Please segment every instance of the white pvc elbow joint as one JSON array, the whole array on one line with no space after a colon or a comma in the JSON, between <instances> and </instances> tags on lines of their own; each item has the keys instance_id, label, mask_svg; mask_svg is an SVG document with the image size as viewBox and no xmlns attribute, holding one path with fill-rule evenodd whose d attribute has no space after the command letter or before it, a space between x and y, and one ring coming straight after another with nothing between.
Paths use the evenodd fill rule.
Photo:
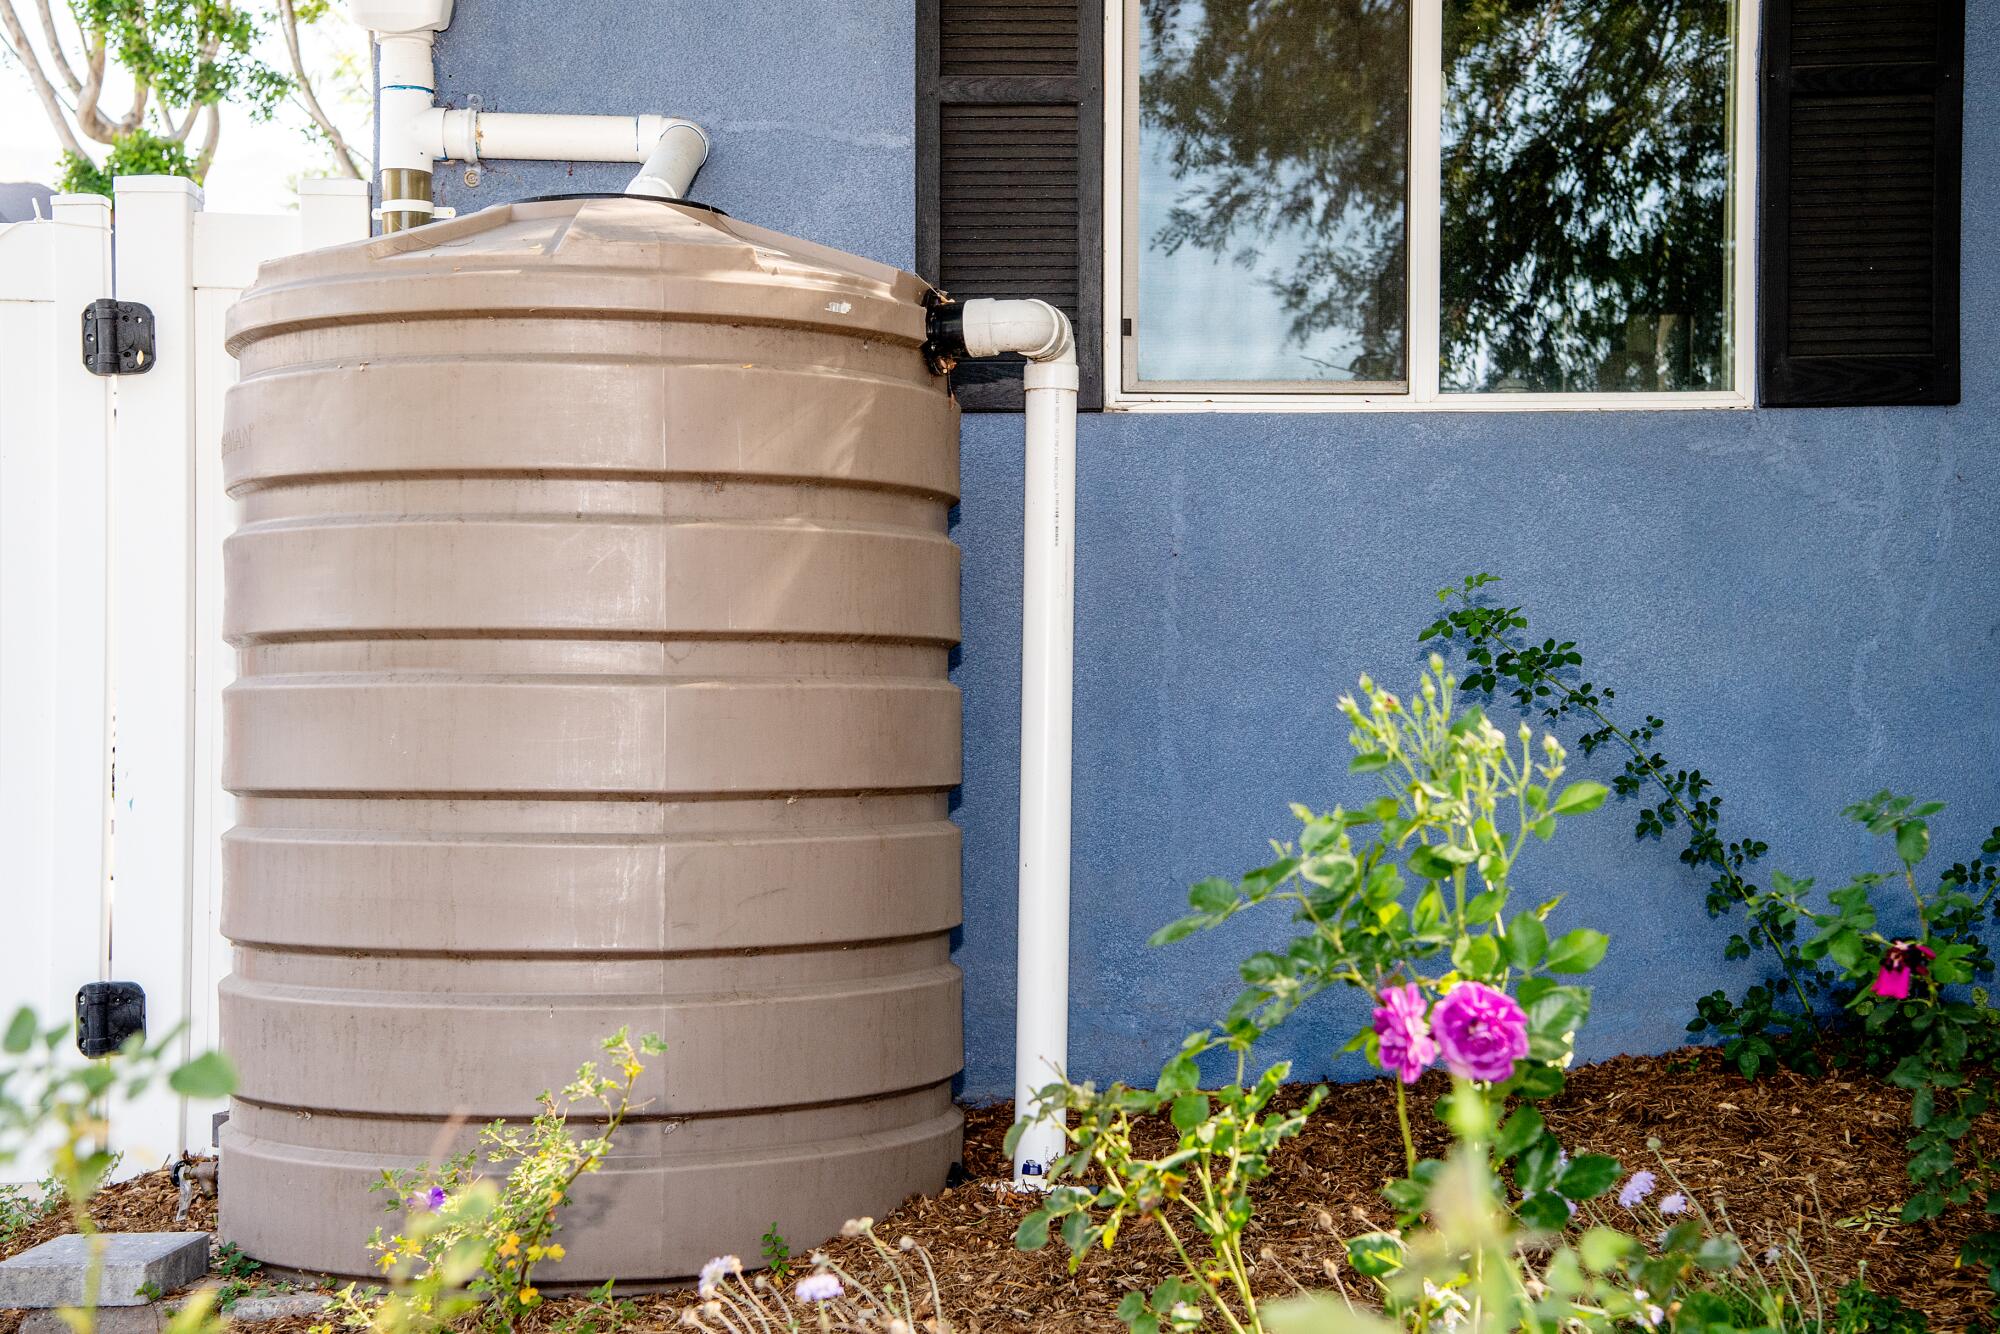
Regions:
<instances>
[{"instance_id":1,"label":"white pvc elbow joint","mask_svg":"<svg viewBox=\"0 0 2000 1334\"><path fill-rule=\"evenodd\" d=\"M970 299L961 304L963 338L968 356L981 357L1007 352L1019 353L1036 363L1075 363L1074 333L1066 316L1051 304L1037 299Z\"/></svg>"}]
</instances>

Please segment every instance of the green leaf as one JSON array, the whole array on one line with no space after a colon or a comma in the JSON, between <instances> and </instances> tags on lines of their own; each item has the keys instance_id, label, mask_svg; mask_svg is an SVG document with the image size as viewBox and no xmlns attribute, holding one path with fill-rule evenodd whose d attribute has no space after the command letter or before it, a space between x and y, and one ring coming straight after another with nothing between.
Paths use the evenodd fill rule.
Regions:
<instances>
[{"instance_id":1,"label":"green leaf","mask_svg":"<svg viewBox=\"0 0 2000 1334\"><path fill-rule=\"evenodd\" d=\"M1541 993L1526 1007L1531 1033L1560 1038L1579 1029L1587 1018L1589 1010L1589 993L1586 988L1574 986L1558 986Z\"/></svg>"},{"instance_id":2,"label":"green leaf","mask_svg":"<svg viewBox=\"0 0 2000 1334\"><path fill-rule=\"evenodd\" d=\"M1505 901L1505 896L1498 891L1486 890L1476 895L1467 903L1465 911L1465 921L1469 924L1480 924L1496 919Z\"/></svg>"},{"instance_id":3,"label":"green leaf","mask_svg":"<svg viewBox=\"0 0 2000 1334\"><path fill-rule=\"evenodd\" d=\"M1551 813L1558 816L1591 812L1599 808L1608 795L1609 789L1603 784L1591 781L1581 781L1567 786L1554 800L1549 809Z\"/></svg>"},{"instance_id":4,"label":"green leaf","mask_svg":"<svg viewBox=\"0 0 2000 1334\"><path fill-rule=\"evenodd\" d=\"M214 1099L229 1096L236 1089L237 1077L232 1063L220 1051L209 1051L180 1066L169 1075L168 1083L173 1090L183 1096L202 1099Z\"/></svg>"},{"instance_id":5,"label":"green leaf","mask_svg":"<svg viewBox=\"0 0 2000 1334\"><path fill-rule=\"evenodd\" d=\"M1594 1272L1603 1273L1614 1270L1625 1258L1636 1251L1638 1244L1635 1239L1612 1228L1599 1226L1589 1229L1582 1237L1578 1247L1584 1264Z\"/></svg>"},{"instance_id":6,"label":"green leaf","mask_svg":"<svg viewBox=\"0 0 2000 1334\"><path fill-rule=\"evenodd\" d=\"M1172 1104L1171 1119L1175 1127L1184 1133L1193 1129L1208 1118L1210 1107L1208 1095L1198 1092L1179 1095Z\"/></svg>"},{"instance_id":7,"label":"green leaf","mask_svg":"<svg viewBox=\"0 0 2000 1334\"><path fill-rule=\"evenodd\" d=\"M1546 1135L1533 1140L1519 1156L1515 1168L1516 1183L1525 1195L1533 1195L1552 1187L1557 1177L1560 1149L1553 1136Z\"/></svg>"},{"instance_id":8,"label":"green leaf","mask_svg":"<svg viewBox=\"0 0 2000 1334\"><path fill-rule=\"evenodd\" d=\"M1460 971L1477 978L1492 977L1500 971L1500 945L1495 937L1488 935L1460 937L1453 951L1453 963Z\"/></svg>"},{"instance_id":9,"label":"green leaf","mask_svg":"<svg viewBox=\"0 0 2000 1334\"><path fill-rule=\"evenodd\" d=\"M1065 1243L1072 1253L1080 1254L1088 1249L1090 1241L1091 1219L1089 1213L1080 1211L1069 1215L1063 1219L1060 1230Z\"/></svg>"},{"instance_id":10,"label":"green leaf","mask_svg":"<svg viewBox=\"0 0 2000 1334\"><path fill-rule=\"evenodd\" d=\"M1187 937L1208 925L1208 919L1200 914L1179 919L1164 926L1153 933L1148 939L1148 946L1157 947L1174 943Z\"/></svg>"},{"instance_id":11,"label":"green leaf","mask_svg":"<svg viewBox=\"0 0 2000 1334\"><path fill-rule=\"evenodd\" d=\"M1494 1142L1494 1154L1504 1159L1516 1156L1541 1137L1545 1130L1544 1117L1533 1107L1521 1107L1512 1113L1503 1125Z\"/></svg>"},{"instance_id":12,"label":"green leaf","mask_svg":"<svg viewBox=\"0 0 2000 1334\"><path fill-rule=\"evenodd\" d=\"M1048 1243L1051 1214L1047 1207L1033 1211L1024 1217L1017 1230L1015 1244L1019 1251L1037 1251Z\"/></svg>"},{"instance_id":13,"label":"green leaf","mask_svg":"<svg viewBox=\"0 0 2000 1334\"><path fill-rule=\"evenodd\" d=\"M1912 819L1903 822L1896 827L1896 845L1899 858L1907 865L1913 866L1922 861L1929 853L1929 831L1925 821Z\"/></svg>"},{"instance_id":14,"label":"green leaf","mask_svg":"<svg viewBox=\"0 0 2000 1334\"><path fill-rule=\"evenodd\" d=\"M1357 1273L1370 1278L1382 1278L1401 1270L1404 1262L1404 1247L1402 1241L1392 1233L1374 1232L1348 1239L1346 1246L1349 1264Z\"/></svg>"},{"instance_id":15,"label":"green leaf","mask_svg":"<svg viewBox=\"0 0 2000 1334\"><path fill-rule=\"evenodd\" d=\"M1717 1273L1726 1272L1736 1267L1743 1260L1743 1250L1734 1237L1726 1235L1705 1238L1695 1251L1694 1260L1699 1267Z\"/></svg>"},{"instance_id":16,"label":"green leaf","mask_svg":"<svg viewBox=\"0 0 2000 1334\"><path fill-rule=\"evenodd\" d=\"M1380 771L1388 766L1390 758L1386 753L1372 752L1357 754L1349 763L1349 774L1362 774Z\"/></svg>"},{"instance_id":17,"label":"green leaf","mask_svg":"<svg viewBox=\"0 0 2000 1334\"><path fill-rule=\"evenodd\" d=\"M1546 1230L1559 1230L1566 1226L1570 1217L1569 1207L1561 1196L1550 1192L1542 1192L1530 1195L1523 1199L1517 1211L1522 1221L1530 1227Z\"/></svg>"},{"instance_id":18,"label":"green leaf","mask_svg":"<svg viewBox=\"0 0 2000 1334\"><path fill-rule=\"evenodd\" d=\"M1162 1095L1177 1095L1194 1091L1199 1088L1199 1071L1193 1055L1187 1052L1182 1052L1169 1060L1162 1068L1156 1088Z\"/></svg>"},{"instance_id":19,"label":"green leaf","mask_svg":"<svg viewBox=\"0 0 2000 1334\"><path fill-rule=\"evenodd\" d=\"M20 1055L30 1051L38 1034L36 1015L32 1009L24 1006L15 1013L6 1030L4 1041L4 1051L10 1055Z\"/></svg>"},{"instance_id":20,"label":"green leaf","mask_svg":"<svg viewBox=\"0 0 2000 1334\"><path fill-rule=\"evenodd\" d=\"M1551 944L1546 961L1549 971L1568 974L1587 972L1601 961L1608 947L1609 940L1605 934L1589 928L1578 928L1567 933Z\"/></svg>"},{"instance_id":21,"label":"green leaf","mask_svg":"<svg viewBox=\"0 0 2000 1334\"><path fill-rule=\"evenodd\" d=\"M1541 921L1531 913L1524 912L1516 916L1507 929L1505 945L1508 962L1516 969L1525 972L1537 966L1546 954L1548 946L1546 930Z\"/></svg>"},{"instance_id":22,"label":"green leaf","mask_svg":"<svg viewBox=\"0 0 2000 1334\"><path fill-rule=\"evenodd\" d=\"M1411 871L1426 880L1440 880L1450 877L1455 870L1454 864L1441 856L1438 849L1428 845L1419 844L1411 849L1408 862Z\"/></svg>"},{"instance_id":23,"label":"green leaf","mask_svg":"<svg viewBox=\"0 0 2000 1334\"><path fill-rule=\"evenodd\" d=\"M1618 1160L1602 1154L1583 1154L1572 1160L1562 1173L1556 1185L1557 1191L1568 1199L1579 1201L1592 1199L1608 1190L1617 1182L1621 1169Z\"/></svg>"},{"instance_id":24,"label":"green leaf","mask_svg":"<svg viewBox=\"0 0 2000 1334\"><path fill-rule=\"evenodd\" d=\"M1202 913L1222 913L1235 906L1238 897L1235 885L1221 877L1208 877L1194 884L1189 891L1188 898L1189 906Z\"/></svg>"}]
</instances>

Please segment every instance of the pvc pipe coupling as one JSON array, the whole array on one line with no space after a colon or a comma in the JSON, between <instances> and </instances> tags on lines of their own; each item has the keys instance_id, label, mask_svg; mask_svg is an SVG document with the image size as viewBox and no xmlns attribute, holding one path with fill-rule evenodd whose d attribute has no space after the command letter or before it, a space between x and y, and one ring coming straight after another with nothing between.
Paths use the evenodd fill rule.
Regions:
<instances>
[{"instance_id":1,"label":"pvc pipe coupling","mask_svg":"<svg viewBox=\"0 0 2000 1334\"><path fill-rule=\"evenodd\" d=\"M1075 348L1072 326L1064 313L1049 303L1038 299L972 299L961 303L945 302L931 307L925 352L935 365L946 369L960 357L982 357L1011 351L1026 356L1031 363L1075 365ZM1048 387L1063 387L1053 382Z\"/></svg>"}]
</instances>

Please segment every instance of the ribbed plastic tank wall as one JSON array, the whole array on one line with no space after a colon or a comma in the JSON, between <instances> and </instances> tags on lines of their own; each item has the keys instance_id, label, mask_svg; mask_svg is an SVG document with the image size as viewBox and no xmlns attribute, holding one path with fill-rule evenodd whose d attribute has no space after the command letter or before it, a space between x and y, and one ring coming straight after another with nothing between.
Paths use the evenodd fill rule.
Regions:
<instances>
[{"instance_id":1,"label":"ribbed plastic tank wall","mask_svg":"<svg viewBox=\"0 0 2000 1334\"><path fill-rule=\"evenodd\" d=\"M803 1245L944 1181L962 1134L949 1083L961 1066L960 978L947 949L960 914L959 843L946 800L960 773L960 704L946 667L959 633L957 552L946 531L958 484L957 409L921 357L923 285L915 277L690 207L620 199L529 203L268 264L228 321L243 380L227 396L226 481L245 513L226 553L226 624L241 676L227 694L225 783L241 800L224 852L224 930L236 949L222 998L222 1041L242 1072L224 1139L223 1236L267 1264L360 1275L384 1201L369 1190L380 1168L442 1158L488 1119L525 1117L620 1025L668 1040L642 1081L650 1106L563 1218L568 1259L541 1272L552 1283L671 1280L725 1251L754 1256L769 1224Z\"/></svg>"}]
</instances>

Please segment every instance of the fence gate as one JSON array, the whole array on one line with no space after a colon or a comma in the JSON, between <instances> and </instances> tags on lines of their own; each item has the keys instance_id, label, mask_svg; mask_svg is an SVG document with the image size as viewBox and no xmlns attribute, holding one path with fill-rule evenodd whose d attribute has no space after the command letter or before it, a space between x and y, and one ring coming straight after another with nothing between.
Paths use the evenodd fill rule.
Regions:
<instances>
[{"instance_id":1,"label":"fence gate","mask_svg":"<svg viewBox=\"0 0 2000 1334\"><path fill-rule=\"evenodd\" d=\"M0 978L0 1019L28 1003L48 1021L69 1014L82 983L117 979L144 987L150 1032L182 1028L178 1045L187 1054L216 1044L216 987L229 965L219 926L220 837L232 821L232 802L220 787L221 692L233 677L233 657L221 638L222 544L235 519L219 477L222 400L236 370L221 343L225 311L266 259L369 235L368 188L359 180L303 181L297 213L265 216L204 213L198 188L180 177L117 177L114 197L57 196L49 219L0 227L0 858L0 918L14 934ZM207 1146L212 1111L161 1088L112 1110L112 1132L127 1173L148 1170L183 1148ZM85 309L105 297L151 310L154 353L141 373L94 375L83 363Z\"/></svg>"}]
</instances>

